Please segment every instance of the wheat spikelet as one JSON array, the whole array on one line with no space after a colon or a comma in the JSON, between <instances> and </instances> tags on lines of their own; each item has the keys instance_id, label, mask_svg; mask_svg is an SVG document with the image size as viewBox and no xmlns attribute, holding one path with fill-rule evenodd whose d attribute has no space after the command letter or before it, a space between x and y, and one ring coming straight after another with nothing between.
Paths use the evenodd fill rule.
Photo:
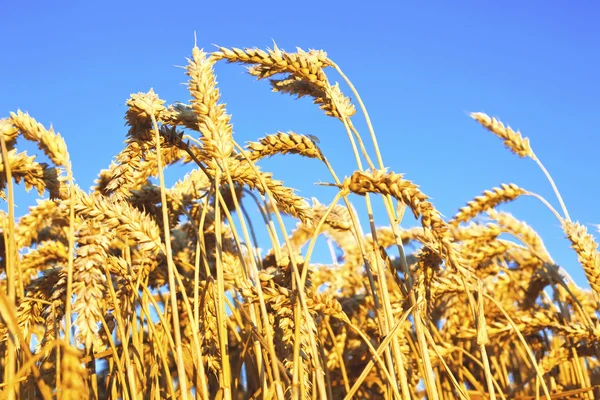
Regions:
<instances>
[{"instance_id":1,"label":"wheat spikelet","mask_svg":"<svg viewBox=\"0 0 600 400\"><path fill-rule=\"evenodd\" d=\"M154 111L157 115L167 113L163 102L151 89L148 93L142 93L132 94L126 103L128 107L125 118L130 128L127 135L126 146L116 157L107 170L102 171L97 181L96 191L105 195L114 193L120 198L126 197L130 190L136 189L145 184L148 178L157 174L156 159L154 137L151 131L152 125L150 114ZM172 145L166 146L166 139L161 139L161 151L168 164L178 161L184 157L183 152ZM161 126L161 132L166 133L170 130L165 126Z\"/></svg>"},{"instance_id":2,"label":"wheat spikelet","mask_svg":"<svg viewBox=\"0 0 600 400\"><path fill-rule=\"evenodd\" d=\"M143 154L143 158L139 162L139 168L131 170L128 189L133 190L146 185L151 177L157 177L159 173L158 168L158 156L157 156L155 140L146 141L144 145L147 149ZM174 146L165 139L161 137L160 148L161 158L165 167L176 163L180 161L186 162L190 161L182 150ZM160 128L161 132L167 129L163 126ZM119 188L122 193L129 194L121 188Z\"/></svg>"},{"instance_id":3,"label":"wheat spikelet","mask_svg":"<svg viewBox=\"0 0 600 400\"><path fill-rule=\"evenodd\" d=\"M523 138L520 132L514 132L510 127L506 127L499 121L495 118L490 118L487 114L481 113L470 113L471 117L504 141L505 146L512 151L512 152L520 157L526 157L535 158L534 154L530 146L529 139L527 138Z\"/></svg>"},{"instance_id":4,"label":"wheat spikelet","mask_svg":"<svg viewBox=\"0 0 600 400\"><path fill-rule=\"evenodd\" d=\"M456 226L462 222L465 222L475 217L480 213L493 208L503 203L512 201L521 195L528 193L523 189L514 184L502 184L501 187L486 191L481 195L472 200L455 215L450 224Z\"/></svg>"},{"instance_id":5,"label":"wheat spikelet","mask_svg":"<svg viewBox=\"0 0 600 400\"><path fill-rule=\"evenodd\" d=\"M52 291L53 286L56 282L43 276L44 277L35 279L26 285L25 298L19 303L17 315L19 327L24 337L28 338L32 333L36 333L40 336L44 337L45 319L42 315L45 307L39 300L48 300ZM2 330L2 339L8 333Z\"/></svg>"},{"instance_id":6,"label":"wheat spikelet","mask_svg":"<svg viewBox=\"0 0 600 400\"><path fill-rule=\"evenodd\" d=\"M335 204L325 219L325 224L333 229L345 231L353 229L352 218L351 214L354 213L354 210L338 204ZM315 220L321 220L326 213L329 207L321 203L314 196L312 199L312 207Z\"/></svg>"},{"instance_id":7,"label":"wheat spikelet","mask_svg":"<svg viewBox=\"0 0 600 400\"><path fill-rule=\"evenodd\" d=\"M189 172L185 177L174 184L170 191L170 195L174 197L177 201L184 202L199 198L210 188L211 184L210 178L200 169L198 168Z\"/></svg>"},{"instance_id":8,"label":"wheat spikelet","mask_svg":"<svg viewBox=\"0 0 600 400\"><path fill-rule=\"evenodd\" d=\"M422 243L428 243L428 239L422 227L412 227L414 228L403 229L399 230L399 239L403 244L407 244L412 241L416 240ZM393 230L388 227L377 228L376 234L378 245L386 248L397 244L397 242ZM369 234L366 239L367 246L373 246L373 236Z\"/></svg>"},{"instance_id":9,"label":"wheat spikelet","mask_svg":"<svg viewBox=\"0 0 600 400\"><path fill-rule=\"evenodd\" d=\"M141 143L153 139L152 128L152 123L151 116L154 110L158 114L165 109L163 100L159 99L152 89L146 93L140 92L130 95L126 102L127 108L125 118L129 127L127 134L127 142L130 142L135 139Z\"/></svg>"},{"instance_id":10,"label":"wheat spikelet","mask_svg":"<svg viewBox=\"0 0 600 400\"><path fill-rule=\"evenodd\" d=\"M149 124L151 120L152 115L158 116L159 119L166 110L164 105L165 101L159 98L152 88L147 93L141 92L136 94L132 94L125 104L128 106L127 117L126 117L129 121L134 120L139 122L136 123L142 123L145 128L150 128ZM148 133L146 129L140 130L130 131L130 134L137 133L147 134ZM149 140L152 136L148 134L141 138Z\"/></svg>"},{"instance_id":11,"label":"wheat spikelet","mask_svg":"<svg viewBox=\"0 0 600 400\"><path fill-rule=\"evenodd\" d=\"M558 365L568 360L570 356L567 348L563 347L557 347L553 349L542 359L539 362L541 369L545 372L549 372Z\"/></svg>"},{"instance_id":12,"label":"wheat spikelet","mask_svg":"<svg viewBox=\"0 0 600 400\"><path fill-rule=\"evenodd\" d=\"M28 333L32 326L38 324L42 325L44 329L40 338L38 335L38 344L35 351L38 352L48 343L57 337L55 335L57 328L64 316L64 311L66 295L67 271L60 266L44 271L28 285L25 291L26 295L19 306L18 317L20 327ZM36 301L41 299L43 302Z\"/></svg>"},{"instance_id":13,"label":"wheat spikelet","mask_svg":"<svg viewBox=\"0 0 600 400\"><path fill-rule=\"evenodd\" d=\"M292 372L294 367L294 363L293 351L296 340L300 340L300 348L302 353L301 362L304 389L307 397L312 390L310 360L311 355L309 339L309 329L315 331L316 327L311 317L307 322L303 314L299 317L300 323L300 333L299 338L295 333L296 326L294 316L294 303L297 299L295 293L284 287L278 286L275 288L265 288L265 299L273 314L273 324L276 329L275 334L279 339L276 344L276 350L280 359L288 370Z\"/></svg>"},{"instance_id":14,"label":"wheat spikelet","mask_svg":"<svg viewBox=\"0 0 600 400\"><path fill-rule=\"evenodd\" d=\"M390 194L410 207L416 219L424 214L423 224L431 229L431 219L439 219L439 217L429 202L427 196L422 193L414 183L403 179L403 175L379 170L375 170L370 172L355 171L345 183L344 187L357 194L364 195L370 192L385 194Z\"/></svg>"},{"instance_id":15,"label":"wheat spikelet","mask_svg":"<svg viewBox=\"0 0 600 400\"><path fill-rule=\"evenodd\" d=\"M215 303L216 297L216 287L213 280L209 280L206 284L204 293L205 293L203 301L203 314L204 350L208 359L208 365L211 370L218 374L221 368L219 343L218 334L218 319L217 308Z\"/></svg>"}]
</instances>

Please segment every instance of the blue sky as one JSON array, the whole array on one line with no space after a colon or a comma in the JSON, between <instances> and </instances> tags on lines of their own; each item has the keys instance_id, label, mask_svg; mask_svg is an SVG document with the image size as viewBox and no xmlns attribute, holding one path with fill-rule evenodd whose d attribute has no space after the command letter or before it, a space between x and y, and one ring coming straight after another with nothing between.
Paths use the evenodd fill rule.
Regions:
<instances>
[{"instance_id":1,"label":"blue sky","mask_svg":"<svg viewBox=\"0 0 600 400\"><path fill-rule=\"evenodd\" d=\"M210 51L215 43L227 47L271 47L274 40L280 48L292 51L297 47L325 49L356 85L370 113L387 167L420 185L444 215L449 217L474 196L501 183L510 181L542 195L558 207L549 185L532 160L519 159L504 148L501 142L467 117L469 111L484 111L529 136L534 150L553 176L573 218L587 225L600 223L597 149L600 141L597 120L600 85L600 4L590 1L569 2L511 1L498 2L473 1L385 2L333 1L310 4L278 3L276 8L254 2L118 2L53 2L31 1L5 3L0 33L4 40L4 56L0 66L0 111L3 117L20 108L47 126L51 123L66 139L72 158L77 183L88 189L97 175L121 149L126 131L124 124L125 101L131 93L153 89L167 102L188 101L184 71L175 66L185 65L197 34L198 45ZM268 83L254 81L240 66L218 65L217 74L223 100L233 117L236 141L243 143L274 132L291 130L318 136L323 150L340 175L349 175L355 167L343 125L325 116L308 100L297 100L270 92ZM553 257L580 283L584 276L555 218L533 198L524 198L505 208L540 231ZM290 157L275 157L261 164L305 197L316 196L326 202L333 197L333 189L314 186L315 181L332 181L326 170L315 161ZM19 195L21 215L36 195ZM355 123L368 138L363 120L356 116ZM173 167L173 176L182 176L186 169ZM330 81L342 80L331 70Z\"/></svg>"}]
</instances>

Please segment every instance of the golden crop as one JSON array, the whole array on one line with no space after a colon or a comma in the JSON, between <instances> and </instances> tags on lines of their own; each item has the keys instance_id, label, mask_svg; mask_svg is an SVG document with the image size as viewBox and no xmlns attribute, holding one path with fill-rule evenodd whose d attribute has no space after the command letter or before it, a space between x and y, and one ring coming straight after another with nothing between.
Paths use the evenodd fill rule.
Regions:
<instances>
[{"instance_id":1,"label":"golden crop","mask_svg":"<svg viewBox=\"0 0 600 400\"><path fill-rule=\"evenodd\" d=\"M70 158L64 138L20 111L0 121L1 156L0 187L9 212L1 215L0 276L0 397L10 399L143 399L193 398L208 399L476 399L593 398L600 386L598 299L600 292L600 254L593 236L581 225L571 220L555 185L524 136L481 112L470 116L501 139L514 154L534 160L546 174L561 204L560 212L536 194L513 184L504 184L473 199L446 221L419 186L385 167L364 105L351 83L325 52L221 48L211 54L194 47L186 69L191 102L168 105L152 90L128 98L126 145L107 169L100 172L94 189L87 193L73 183ZM270 80L273 91L311 99L327 115L340 121L351 143L357 167L349 177L338 176L314 136L281 131L242 146L234 140L233 127L216 83L213 67L219 62L244 64L252 76ZM589 280L591 291L578 287L553 260L539 235L529 225L496 208L521 196L533 196L548 206L561 224ZM332 175L326 189L338 193L332 203L308 202L259 166L261 158L288 154L303 156L325 165ZM22 184L48 196L17 221L14 215L14 184ZM344 255L327 266L311 262L315 239L324 234ZM164 168L177 163L192 164L193 170L171 187L164 185ZM18 137L35 142L53 165L40 163L16 147ZM368 154L353 119L365 116L375 154ZM329 81L326 70L340 74L352 92L358 107ZM374 201L383 203L389 226L375 226L370 220ZM421 221L418 228L402 228L405 210ZM298 221L294 231L287 231L282 218L284 214ZM254 229L260 226L269 234L269 241L258 242ZM359 215L351 205L364 200L367 214ZM260 208L261 218L251 218L247 207ZM416 250L408 255L403 247L411 242ZM488 221L476 217L486 212Z\"/></svg>"}]
</instances>

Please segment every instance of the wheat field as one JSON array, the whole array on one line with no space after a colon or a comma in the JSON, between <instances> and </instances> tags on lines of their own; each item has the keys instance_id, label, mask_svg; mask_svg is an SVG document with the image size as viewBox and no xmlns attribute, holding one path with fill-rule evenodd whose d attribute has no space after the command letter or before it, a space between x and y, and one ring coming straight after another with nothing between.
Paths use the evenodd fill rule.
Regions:
<instances>
[{"instance_id":1,"label":"wheat field","mask_svg":"<svg viewBox=\"0 0 600 400\"><path fill-rule=\"evenodd\" d=\"M365 104L339 66L323 51L222 48L209 53L194 46L186 67L190 102L168 105L153 91L134 94L127 100L125 147L98 176L93 190L84 191L74 183L67 143L59 134L18 109L0 121L2 201L0 263L0 398L9 399L555 399L600 397L599 326L600 256L594 236L570 216L556 186L526 137L496 119L478 111L469 115L483 130L496 135L515 156L532 159L543 171L557 198L551 200L508 182L472 198L451 218L444 218L417 184L386 168ZM273 92L312 99L320 111L339 121L351 144L356 165L352 175L339 176L314 136L281 131L242 145L236 142L231 120L217 86L213 67L218 63L240 63L252 77L269 81ZM579 287L552 258L541 237L527 223L497 207L525 196L534 197L558 220L592 288ZM330 171L330 182L321 182L318 191L337 194L331 203L309 202L260 166L262 158L305 156L310 163L322 163ZM15 184L41 196L25 216L16 218ZM316 241L324 237L341 256L328 262L313 260ZM192 170L170 187L165 184L165 168L185 163ZM18 138L34 142L49 163L40 162L17 147ZM373 210L384 210L387 225L375 225ZM420 222L418 227L403 228L413 215ZM365 120L367 129L359 133L357 119ZM334 74L344 85L329 83ZM356 212L358 201L367 212Z\"/></svg>"}]
</instances>

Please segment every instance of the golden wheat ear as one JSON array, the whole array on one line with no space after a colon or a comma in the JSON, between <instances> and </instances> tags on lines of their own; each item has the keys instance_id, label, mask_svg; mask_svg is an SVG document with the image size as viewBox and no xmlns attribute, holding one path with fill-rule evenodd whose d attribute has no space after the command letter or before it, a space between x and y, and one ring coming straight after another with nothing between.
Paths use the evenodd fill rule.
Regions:
<instances>
[{"instance_id":1,"label":"golden wheat ear","mask_svg":"<svg viewBox=\"0 0 600 400\"><path fill-rule=\"evenodd\" d=\"M522 158L528 157L535 161L544 174L551 185L560 204L565 218L570 221L570 217L561 195L553 179L548 171L533 151L528 138L523 136L519 131L516 132L508 126L505 127L503 123L495 118L491 118L487 114L479 112L480 113L471 113L470 116L491 132L503 140L506 147L512 152Z\"/></svg>"}]
</instances>

